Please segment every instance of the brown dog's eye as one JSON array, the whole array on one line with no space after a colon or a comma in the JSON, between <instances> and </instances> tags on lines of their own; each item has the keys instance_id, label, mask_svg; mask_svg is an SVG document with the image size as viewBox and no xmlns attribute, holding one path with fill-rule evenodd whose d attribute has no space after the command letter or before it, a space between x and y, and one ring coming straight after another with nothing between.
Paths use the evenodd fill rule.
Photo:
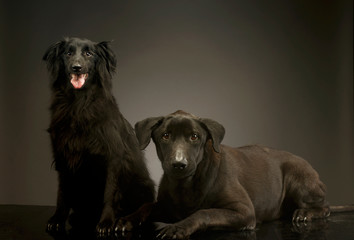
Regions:
<instances>
[{"instance_id":1,"label":"brown dog's eye","mask_svg":"<svg viewBox=\"0 0 354 240\"><path fill-rule=\"evenodd\" d=\"M86 51L85 54L88 58L89 57L93 55L93 53L88 51Z\"/></svg>"},{"instance_id":2,"label":"brown dog's eye","mask_svg":"<svg viewBox=\"0 0 354 240\"><path fill-rule=\"evenodd\" d=\"M199 138L197 134L193 133L195 134L191 134L193 135L189 138L193 141L195 141Z\"/></svg>"},{"instance_id":3,"label":"brown dog's eye","mask_svg":"<svg viewBox=\"0 0 354 240\"><path fill-rule=\"evenodd\" d=\"M68 56L71 56L72 54L73 53L69 51L65 53L67 57Z\"/></svg>"},{"instance_id":4,"label":"brown dog's eye","mask_svg":"<svg viewBox=\"0 0 354 240\"><path fill-rule=\"evenodd\" d=\"M170 136L170 134L168 133L164 133L162 136L162 137L164 140L168 140Z\"/></svg>"}]
</instances>

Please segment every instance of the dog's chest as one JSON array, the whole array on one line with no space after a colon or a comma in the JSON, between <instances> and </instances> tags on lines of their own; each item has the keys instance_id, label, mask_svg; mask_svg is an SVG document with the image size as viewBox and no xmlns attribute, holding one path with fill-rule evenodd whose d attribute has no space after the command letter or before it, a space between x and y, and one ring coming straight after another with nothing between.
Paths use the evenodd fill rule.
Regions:
<instances>
[{"instance_id":1,"label":"dog's chest","mask_svg":"<svg viewBox=\"0 0 354 240\"><path fill-rule=\"evenodd\" d=\"M48 130L51 136L53 146L53 150L57 152L61 152L68 155L77 154L81 154L87 152L93 154L97 154L105 151L104 141L102 141L102 135L98 123L96 123L91 119L79 119L73 118L69 116L65 116L59 121L52 121L51 127Z\"/></svg>"},{"instance_id":2,"label":"dog's chest","mask_svg":"<svg viewBox=\"0 0 354 240\"><path fill-rule=\"evenodd\" d=\"M174 207L175 216L179 218L183 218L189 215L199 209L203 208L204 203L205 195L204 191L200 190L201 189L192 185L194 184L187 184L183 185L177 185L171 188L169 192L172 200L172 204Z\"/></svg>"}]
</instances>

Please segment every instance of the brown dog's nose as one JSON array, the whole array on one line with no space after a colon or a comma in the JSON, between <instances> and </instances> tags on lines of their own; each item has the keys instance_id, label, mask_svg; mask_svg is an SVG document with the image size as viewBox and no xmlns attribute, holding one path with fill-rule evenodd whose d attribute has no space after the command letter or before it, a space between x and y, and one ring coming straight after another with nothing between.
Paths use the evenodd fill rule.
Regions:
<instances>
[{"instance_id":1,"label":"brown dog's nose","mask_svg":"<svg viewBox=\"0 0 354 240\"><path fill-rule=\"evenodd\" d=\"M178 169L182 170L186 168L187 166L187 162L185 161L180 161L172 163L172 165L174 169Z\"/></svg>"},{"instance_id":2,"label":"brown dog's nose","mask_svg":"<svg viewBox=\"0 0 354 240\"><path fill-rule=\"evenodd\" d=\"M184 169L187 167L187 159L184 152L183 148L179 147L177 149L175 153L174 160L172 162L172 167L175 169L183 170Z\"/></svg>"}]
</instances>

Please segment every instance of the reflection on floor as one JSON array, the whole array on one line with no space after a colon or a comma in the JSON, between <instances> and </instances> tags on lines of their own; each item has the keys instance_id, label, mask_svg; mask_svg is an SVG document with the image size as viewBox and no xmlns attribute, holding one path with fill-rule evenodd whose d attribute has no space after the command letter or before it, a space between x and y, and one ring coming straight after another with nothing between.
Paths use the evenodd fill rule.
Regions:
<instances>
[{"instance_id":1,"label":"reflection on floor","mask_svg":"<svg viewBox=\"0 0 354 240\"><path fill-rule=\"evenodd\" d=\"M256 231L244 232L208 231L196 234L191 237L192 240L286 240L354 240L354 212L332 214L327 220L316 221L302 225L294 226L291 222L285 221L275 221L259 225ZM69 230L67 233L56 236L51 236L45 232L46 222L54 212L55 207L39 206L0 205L0 240L9 240L16 239L56 240L77 239L94 240L98 239L95 235L80 231ZM119 235L114 235L103 239L116 240L153 240L155 234L149 229L145 229L137 232L129 233L124 236Z\"/></svg>"}]
</instances>

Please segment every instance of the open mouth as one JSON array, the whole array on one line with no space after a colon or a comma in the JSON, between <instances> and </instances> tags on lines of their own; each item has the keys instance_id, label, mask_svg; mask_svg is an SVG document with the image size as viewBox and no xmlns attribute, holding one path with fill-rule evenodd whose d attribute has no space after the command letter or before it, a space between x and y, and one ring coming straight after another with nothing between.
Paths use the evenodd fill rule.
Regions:
<instances>
[{"instance_id":1,"label":"open mouth","mask_svg":"<svg viewBox=\"0 0 354 240\"><path fill-rule=\"evenodd\" d=\"M70 77L71 75L71 79L70 81L74 88L77 89L81 89L83 87L88 76L87 72L86 74L71 74Z\"/></svg>"}]
</instances>

